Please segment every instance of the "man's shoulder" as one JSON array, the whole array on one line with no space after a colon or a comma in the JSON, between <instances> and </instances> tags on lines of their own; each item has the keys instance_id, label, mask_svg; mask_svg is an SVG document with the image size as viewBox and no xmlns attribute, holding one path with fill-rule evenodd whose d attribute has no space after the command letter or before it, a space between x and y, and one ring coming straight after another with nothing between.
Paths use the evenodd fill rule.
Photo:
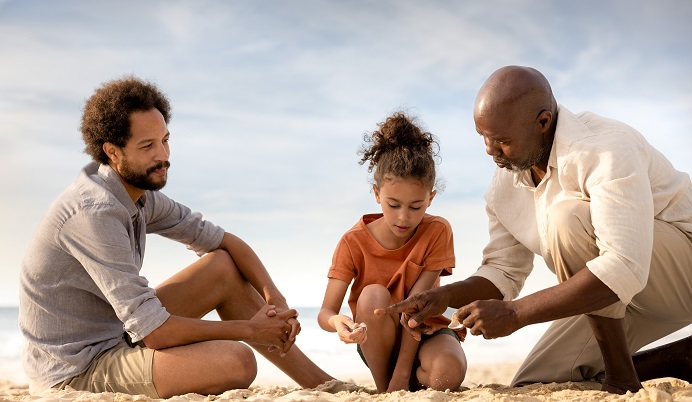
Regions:
<instances>
[{"instance_id":1,"label":"man's shoulder","mask_svg":"<svg viewBox=\"0 0 692 402\"><path fill-rule=\"evenodd\" d=\"M83 216L93 214L102 214L106 211L110 211L128 214L127 209L109 189L102 180L99 180L98 176L90 175L88 171L83 169L78 176L61 194L57 196L49 210L49 213L61 215L64 220L66 220L77 215Z\"/></svg>"},{"instance_id":2,"label":"man's shoulder","mask_svg":"<svg viewBox=\"0 0 692 402\"><path fill-rule=\"evenodd\" d=\"M574 146L598 149L602 149L605 147L614 146L623 142L634 142L638 143L642 141L643 137L637 130L623 122L615 119L605 117L589 111L580 112L575 114L563 107L560 107L558 117L555 140L561 147L569 147Z\"/></svg>"}]
</instances>

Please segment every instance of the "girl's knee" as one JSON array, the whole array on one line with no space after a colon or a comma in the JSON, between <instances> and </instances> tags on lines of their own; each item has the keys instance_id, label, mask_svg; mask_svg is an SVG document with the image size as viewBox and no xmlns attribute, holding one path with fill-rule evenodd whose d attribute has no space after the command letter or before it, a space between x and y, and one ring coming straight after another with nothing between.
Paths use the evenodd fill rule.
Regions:
<instances>
[{"instance_id":1,"label":"girl's knee","mask_svg":"<svg viewBox=\"0 0 692 402\"><path fill-rule=\"evenodd\" d=\"M434 357L430 369L429 376L430 382L429 387L435 390L441 391L450 390L455 390L459 388L465 377L467 369L466 357L462 355L452 354L440 354Z\"/></svg>"},{"instance_id":2,"label":"girl's knee","mask_svg":"<svg viewBox=\"0 0 692 402\"><path fill-rule=\"evenodd\" d=\"M365 315L369 316L374 315L374 309L385 307L391 303L391 295L387 288L381 285L373 284L365 287L362 291L358 299L357 306L357 312L359 316Z\"/></svg>"}]
</instances>

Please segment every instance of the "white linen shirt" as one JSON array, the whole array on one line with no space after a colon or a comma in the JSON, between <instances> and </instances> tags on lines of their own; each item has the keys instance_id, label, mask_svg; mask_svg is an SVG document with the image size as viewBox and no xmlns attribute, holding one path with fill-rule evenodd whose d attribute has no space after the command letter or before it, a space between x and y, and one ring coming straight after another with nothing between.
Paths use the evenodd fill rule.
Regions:
<instances>
[{"instance_id":1,"label":"white linen shirt","mask_svg":"<svg viewBox=\"0 0 692 402\"><path fill-rule=\"evenodd\" d=\"M559 105L556 131L546 174L538 186L534 185L529 171L514 172L501 168L497 169L485 196L489 225L490 240L483 253L482 266L473 274L490 280L508 301L516 298L533 268L534 253L541 255L550 269L554 272L553 260L547 247L546 226L551 207L560 200L575 199L590 202L590 209L599 255L586 264L587 268L614 292L625 305L646 286L652 252L654 219L669 222L692 238L692 183L688 174L676 170L664 156L650 145L640 133L623 123L586 112L576 115Z\"/></svg>"}]
</instances>

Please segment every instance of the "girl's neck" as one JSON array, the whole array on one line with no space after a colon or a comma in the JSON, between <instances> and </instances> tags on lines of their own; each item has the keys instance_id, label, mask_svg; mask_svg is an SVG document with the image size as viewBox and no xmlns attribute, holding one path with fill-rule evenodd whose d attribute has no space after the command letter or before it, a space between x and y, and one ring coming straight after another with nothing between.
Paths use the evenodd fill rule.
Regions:
<instances>
[{"instance_id":1,"label":"girl's neck","mask_svg":"<svg viewBox=\"0 0 692 402\"><path fill-rule=\"evenodd\" d=\"M388 250L395 250L404 246L415 234L416 230L414 229L408 237L398 237L394 235L389 227L388 228L384 216L367 224L366 227L375 240L384 248Z\"/></svg>"}]
</instances>

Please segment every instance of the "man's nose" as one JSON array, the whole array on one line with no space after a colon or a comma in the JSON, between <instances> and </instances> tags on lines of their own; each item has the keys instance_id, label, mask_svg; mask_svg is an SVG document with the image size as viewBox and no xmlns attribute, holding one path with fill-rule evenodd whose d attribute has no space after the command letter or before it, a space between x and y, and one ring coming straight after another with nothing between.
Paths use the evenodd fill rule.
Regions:
<instances>
[{"instance_id":1,"label":"man's nose","mask_svg":"<svg viewBox=\"0 0 692 402\"><path fill-rule=\"evenodd\" d=\"M490 139L484 137L484 141L486 146L486 153L491 156L495 157L496 156L500 156L502 153L500 147L498 147L496 142Z\"/></svg>"},{"instance_id":2,"label":"man's nose","mask_svg":"<svg viewBox=\"0 0 692 402\"><path fill-rule=\"evenodd\" d=\"M169 159L170 154L170 150L168 144L164 143L163 143L161 144L160 144L157 150L157 155L156 153L157 160L161 160L165 161Z\"/></svg>"}]
</instances>

